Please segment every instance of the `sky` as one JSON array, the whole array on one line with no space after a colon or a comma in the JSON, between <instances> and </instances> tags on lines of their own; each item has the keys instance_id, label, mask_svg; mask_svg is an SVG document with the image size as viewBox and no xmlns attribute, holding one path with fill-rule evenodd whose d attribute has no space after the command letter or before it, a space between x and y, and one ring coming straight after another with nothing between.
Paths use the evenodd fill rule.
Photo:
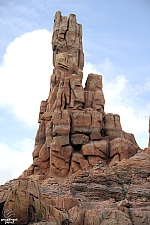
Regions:
<instances>
[{"instance_id":1,"label":"sky","mask_svg":"<svg viewBox=\"0 0 150 225\"><path fill-rule=\"evenodd\" d=\"M50 83L50 78L53 69L51 43L54 16L56 11L61 11L63 16L69 16L70 12L76 14L78 23L82 23L83 35L83 48L85 56L84 77L83 86L87 76L91 72L103 75L103 89L106 103L104 112L109 113L119 114L121 119L122 129L127 132L134 134L138 144L142 149L148 146L148 129L150 110L150 7L150 0L126 0L122 1L118 0L84 0L80 1L66 0L0 0L0 184L17 177L32 164L32 153L34 149L34 140L38 127L38 116L41 101L47 99L49 93Z\"/></svg>"}]
</instances>

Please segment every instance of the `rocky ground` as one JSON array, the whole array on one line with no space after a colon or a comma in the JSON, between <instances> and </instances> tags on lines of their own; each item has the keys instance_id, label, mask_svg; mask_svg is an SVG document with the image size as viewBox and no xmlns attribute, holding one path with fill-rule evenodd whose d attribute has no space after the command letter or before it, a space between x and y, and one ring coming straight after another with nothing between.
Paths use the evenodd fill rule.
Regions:
<instances>
[{"instance_id":1,"label":"rocky ground","mask_svg":"<svg viewBox=\"0 0 150 225\"><path fill-rule=\"evenodd\" d=\"M39 181L39 175L33 175L27 178L20 178L16 180L13 180L1 186L0 192L1 202L1 218L3 217L2 212L11 208L15 213L14 218L18 218L19 224L45 224L54 225L69 224L80 225L84 224L89 225L97 225L102 224L115 225L113 224L126 225L130 224L139 225L146 225L150 224L150 148L140 151L132 157L128 159L125 159L110 168L106 163L102 162L97 163L93 168L85 171L80 170L66 178L50 177L43 181Z\"/></svg>"}]
</instances>

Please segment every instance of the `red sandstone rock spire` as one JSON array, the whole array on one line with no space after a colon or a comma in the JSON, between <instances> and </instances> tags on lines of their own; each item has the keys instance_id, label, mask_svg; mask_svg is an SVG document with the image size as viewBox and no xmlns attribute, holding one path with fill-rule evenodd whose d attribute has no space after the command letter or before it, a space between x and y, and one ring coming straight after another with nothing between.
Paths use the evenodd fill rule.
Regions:
<instances>
[{"instance_id":1,"label":"red sandstone rock spire","mask_svg":"<svg viewBox=\"0 0 150 225\"><path fill-rule=\"evenodd\" d=\"M102 77L101 75L90 73L87 78L85 88L82 87L82 83L84 60L84 56L82 44L82 26L76 22L76 17L73 13L68 17L64 16L63 17L59 11L55 13L52 42L53 56L53 61L54 69L51 78L49 95L47 100L41 102L39 117L39 128L35 140L35 147L32 154L33 158L33 165L21 176L27 176L31 174L36 174L45 179L46 177L53 176L63 177L76 172L79 170L86 170L93 167L98 162L102 161L108 164L112 165L116 162L134 155L139 148L137 145L133 135L124 132L121 127L119 115L110 113L106 114L104 111L104 107L105 101L103 92Z\"/></svg>"}]
</instances>

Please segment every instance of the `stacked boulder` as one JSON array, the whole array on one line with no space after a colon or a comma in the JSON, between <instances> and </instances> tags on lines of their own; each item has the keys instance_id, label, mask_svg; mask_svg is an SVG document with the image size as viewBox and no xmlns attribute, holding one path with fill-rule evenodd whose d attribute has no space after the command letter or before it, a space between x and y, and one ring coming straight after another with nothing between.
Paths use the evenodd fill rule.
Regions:
<instances>
[{"instance_id":1,"label":"stacked boulder","mask_svg":"<svg viewBox=\"0 0 150 225\"><path fill-rule=\"evenodd\" d=\"M103 92L102 77L101 75L90 73L87 78L85 88L83 88L82 84L84 60L84 56L82 44L82 26L77 23L75 14L70 14L69 18L60 14L62 13L58 11L55 15L52 41L53 57L53 63L54 69L51 78L49 95L47 100L41 102L39 117L39 128L35 140L35 147L33 153L33 163L28 170L24 171L21 177L25 177L34 174L40 175L41 180L51 176L63 177L76 172L79 170L86 170L91 168L97 163L102 161L112 166L115 162L132 156L137 152L139 148L132 134L125 133L122 129L119 115L110 113L106 114L104 111L104 107L105 101Z\"/></svg>"}]
</instances>

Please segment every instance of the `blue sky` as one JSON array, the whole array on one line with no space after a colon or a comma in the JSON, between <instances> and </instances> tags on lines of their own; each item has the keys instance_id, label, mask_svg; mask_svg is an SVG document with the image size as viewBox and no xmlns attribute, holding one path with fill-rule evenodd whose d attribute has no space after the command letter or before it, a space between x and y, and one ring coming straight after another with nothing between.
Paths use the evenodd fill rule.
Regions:
<instances>
[{"instance_id":1,"label":"blue sky","mask_svg":"<svg viewBox=\"0 0 150 225\"><path fill-rule=\"evenodd\" d=\"M50 82L50 77L53 68L52 63L51 38L55 11L61 11L63 16L67 16L71 13L77 14L77 21L82 24L83 30L83 46L85 55L84 82L88 73L95 72L103 75L103 87L106 102L105 109L106 113L112 112L120 115L123 130L134 134L138 143L141 148L147 147L148 141L148 120L150 113L150 30L149 26L150 22L150 0L126 0L122 1L118 0L84 0L80 1L66 0L0 0L0 156L0 184L6 181L19 176L32 162L32 152L34 148L34 139L38 126L38 122L37 124L40 101L48 98Z\"/></svg>"}]
</instances>

